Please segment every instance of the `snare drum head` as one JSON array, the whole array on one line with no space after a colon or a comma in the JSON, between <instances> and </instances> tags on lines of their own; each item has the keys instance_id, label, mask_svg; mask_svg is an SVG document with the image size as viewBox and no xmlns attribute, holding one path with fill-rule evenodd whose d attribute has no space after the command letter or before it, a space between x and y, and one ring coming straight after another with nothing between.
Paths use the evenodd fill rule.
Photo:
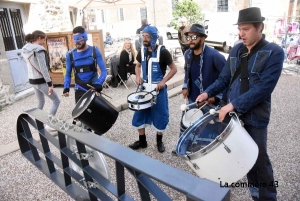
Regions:
<instances>
[{"instance_id":1,"label":"snare drum head","mask_svg":"<svg viewBox=\"0 0 300 201\"><path fill-rule=\"evenodd\" d=\"M72 114L73 118L76 118L82 114L90 104L94 98L95 97L95 93L90 90L86 92L79 100L76 104L75 108L73 109Z\"/></svg>"},{"instance_id":2,"label":"snare drum head","mask_svg":"<svg viewBox=\"0 0 300 201\"><path fill-rule=\"evenodd\" d=\"M203 116L203 112L201 110L197 109L191 109L187 111L184 115L182 119L183 126L184 125L187 129L190 126L201 117Z\"/></svg>"},{"instance_id":3,"label":"snare drum head","mask_svg":"<svg viewBox=\"0 0 300 201\"><path fill-rule=\"evenodd\" d=\"M131 103L141 103L149 101L153 98L153 95L151 93L147 94L147 92L141 91L142 92L137 92L130 94L127 98L128 102Z\"/></svg>"},{"instance_id":4,"label":"snare drum head","mask_svg":"<svg viewBox=\"0 0 300 201\"><path fill-rule=\"evenodd\" d=\"M228 124L230 120L226 119L226 121L222 122L219 121L218 113L216 114L211 114L207 113L204 115L191 126L186 130L180 138L176 147L176 150L179 155L185 155L194 153L200 151L214 141L217 136L218 136L224 131Z\"/></svg>"}]
</instances>

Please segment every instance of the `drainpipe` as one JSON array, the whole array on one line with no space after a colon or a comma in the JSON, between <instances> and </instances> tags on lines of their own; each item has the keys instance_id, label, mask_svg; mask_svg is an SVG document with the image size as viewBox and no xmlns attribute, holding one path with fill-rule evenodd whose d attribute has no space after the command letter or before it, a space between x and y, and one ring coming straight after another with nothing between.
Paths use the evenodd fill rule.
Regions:
<instances>
[{"instance_id":1,"label":"drainpipe","mask_svg":"<svg viewBox=\"0 0 300 201\"><path fill-rule=\"evenodd\" d=\"M155 7L155 0L153 0L153 8L154 12L153 10L154 16L154 26L156 26L156 20Z\"/></svg>"}]
</instances>

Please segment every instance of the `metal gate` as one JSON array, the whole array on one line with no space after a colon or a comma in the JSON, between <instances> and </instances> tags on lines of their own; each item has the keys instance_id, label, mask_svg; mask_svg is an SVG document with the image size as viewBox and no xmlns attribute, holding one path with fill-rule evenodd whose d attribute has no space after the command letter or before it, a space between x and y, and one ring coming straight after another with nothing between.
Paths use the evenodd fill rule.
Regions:
<instances>
[{"instance_id":1,"label":"metal gate","mask_svg":"<svg viewBox=\"0 0 300 201\"><path fill-rule=\"evenodd\" d=\"M31 87L29 83L28 76L27 67L26 63L21 54L21 49L25 44L23 28L23 24L22 17L23 7L17 4L0 3L0 27L2 34L7 58L9 62L15 89L16 92L19 92Z\"/></svg>"}]
</instances>

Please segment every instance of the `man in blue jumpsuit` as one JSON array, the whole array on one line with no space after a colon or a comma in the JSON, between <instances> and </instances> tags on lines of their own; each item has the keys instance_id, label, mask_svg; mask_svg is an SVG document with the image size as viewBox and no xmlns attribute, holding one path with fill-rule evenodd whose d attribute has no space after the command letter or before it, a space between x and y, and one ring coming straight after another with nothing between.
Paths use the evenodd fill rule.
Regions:
<instances>
[{"instance_id":1,"label":"man in blue jumpsuit","mask_svg":"<svg viewBox=\"0 0 300 201\"><path fill-rule=\"evenodd\" d=\"M135 70L136 74L136 82L141 85L143 83L149 83L157 84L156 89L158 93L156 103L152 107L145 110L135 112L133 117L132 124L134 127L138 129L139 136L139 140L128 146L135 150L141 148L146 148L147 144L145 132L145 127L149 127L153 124L157 132L157 147L160 154L166 150L162 141L162 136L169 122L169 114L168 103L167 86L164 84L175 75L177 71L177 67L176 67L168 50L161 46L156 45L157 40L158 36L157 28L153 26L147 26L143 29L143 33L142 35L144 48L139 51L137 57L137 62ZM148 80L148 69L151 69L151 73L152 80ZM167 66L169 66L170 70L168 74L165 76ZM143 74L141 79L141 67Z\"/></svg>"},{"instance_id":2,"label":"man in blue jumpsuit","mask_svg":"<svg viewBox=\"0 0 300 201\"><path fill-rule=\"evenodd\" d=\"M270 120L271 104L271 95L280 77L283 65L284 55L282 48L275 44L267 42L264 38L262 32L264 28L263 22L265 18L261 16L260 8L252 7L246 9L240 10L237 24L242 42L233 47L223 70L218 79L201 94L196 98L200 103L228 88L227 97L227 104L219 110L219 118L221 123L229 112L236 111L239 115L244 124L244 127L257 145L259 150L257 161L247 175L251 197L255 200L263 201L261 200L275 201L277 193L276 188L278 185L277 181L274 181L273 169L267 151L267 127ZM255 184L261 184L258 188Z\"/></svg>"},{"instance_id":3,"label":"man in blue jumpsuit","mask_svg":"<svg viewBox=\"0 0 300 201\"><path fill-rule=\"evenodd\" d=\"M87 33L83 27L79 26L73 29L73 38L76 45L76 48L66 53L66 74L64 78L64 90L63 92L64 96L69 96L72 69L74 71L75 77L75 102L77 103L83 94L90 89L87 85L88 84L94 87L97 92L100 92L102 89L102 85L105 80L107 75L107 71L100 51L96 46L90 46L86 44L87 39L88 41ZM97 70L97 64L101 70L101 74L99 77Z\"/></svg>"}]
</instances>

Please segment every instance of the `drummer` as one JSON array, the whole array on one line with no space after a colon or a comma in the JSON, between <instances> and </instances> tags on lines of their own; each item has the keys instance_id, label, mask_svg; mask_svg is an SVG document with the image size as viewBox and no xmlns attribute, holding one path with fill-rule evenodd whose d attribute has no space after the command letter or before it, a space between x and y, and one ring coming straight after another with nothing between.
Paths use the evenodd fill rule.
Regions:
<instances>
[{"instance_id":1,"label":"drummer","mask_svg":"<svg viewBox=\"0 0 300 201\"><path fill-rule=\"evenodd\" d=\"M88 36L86 30L82 26L78 26L73 29L73 37L76 48L67 52L66 57L66 74L64 78L64 85L63 96L69 96L72 69L75 73L75 102L77 103L83 94L90 89L87 85L88 84L92 85L95 89L98 92L102 91L102 85L106 78L107 72L100 50L95 46L91 46L87 45L86 41L88 40ZM101 75L99 77L97 70L97 64L99 66L101 71Z\"/></svg>"},{"instance_id":2,"label":"drummer","mask_svg":"<svg viewBox=\"0 0 300 201\"><path fill-rule=\"evenodd\" d=\"M216 50L210 47L205 44L205 39L207 38L207 34L205 34L205 30L203 26L198 24L193 24L188 32L185 33L190 48L184 53L185 63L184 67L185 71L184 83L182 88L182 92L184 99L188 99L188 103L190 104L196 101L197 96L201 93L217 79L223 68L226 62L225 57ZM212 97L208 100L208 104L216 103L217 104L222 97L222 93L215 96L217 97ZM171 154L176 155L176 151L174 149ZM202 109L207 112L209 110L207 107Z\"/></svg>"},{"instance_id":3,"label":"drummer","mask_svg":"<svg viewBox=\"0 0 300 201\"><path fill-rule=\"evenodd\" d=\"M261 12L259 8L255 7L251 7L239 11L238 21L237 23L239 32L242 42L233 47L229 55L230 60L227 60L226 64L219 78L199 96L197 97L197 101L202 102L217 94L228 87L227 100L228 104L221 108L219 112L219 118L221 122L230 111L236 111L244 123L244 127L259 147L259 153L256 163L247 175L248 183L266 184L258 187L250 186L250 194L254 200L270 200L275 201L277 193L276 187L279 185L274 180L273 169L267 151L267 127L270 121L271 103L271 95L276 85L281 74L284 58L284 53L281 47L273 43L270 43L265 40L262 33L264 26L263 22L265 18L261 16ZM241 71L236 70L235 74L231 73L233 69L239 69L241 65Z\"/></svg>"},{"instance_id":4,"label":"drummer","mask_svg":"<svg viewBox=\"0 0 300 201\"><path fill-rule=\"evenodd\" d=\"M160 153L165 152L165 147L162 141L163 134L169 122L169 115L168 102L167 87L165 83L175 75L177 71L177 67L176 67L168 50L163 46L161 47L160 52L157 50L159 49L157 43L158 35L157 28L149 25L144 28L142 36L144 48L139 51L137 57L137 62L135 70L136 76L136 82L141 85L144 80L148 80L148 65L152 64L152 78L151 83L154 82L158 83L156 87L156 91L159 91L156 102L151 108L144 110L135 112L133 118L132 123L133 127L138 129L139 136L139 140L128 146L135 150L141 148L146 148L147 144L145 132L145 127L153 125L157 132L156 138L157 140L157 148ZM151 58L156 58L160 58L158 62L152 62L148 60ZM167 66L171 69L165 77ZM144 57L143 59L141 51L144 51ZM141 77L141 67L143 74L143 79ZM158 51L161 55L157 55Z\"/></svg>"}]
</instances>

